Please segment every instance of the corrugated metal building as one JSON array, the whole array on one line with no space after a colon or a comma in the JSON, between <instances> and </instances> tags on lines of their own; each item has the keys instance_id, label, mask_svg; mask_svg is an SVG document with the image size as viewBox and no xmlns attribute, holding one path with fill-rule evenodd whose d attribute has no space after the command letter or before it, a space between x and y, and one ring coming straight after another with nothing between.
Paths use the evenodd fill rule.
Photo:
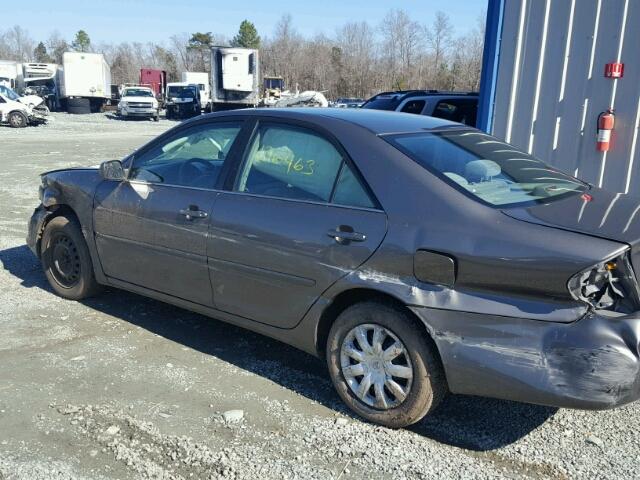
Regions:
<instances>
[{"instance_id":1,"label":"corrugated metal building","mask_svg":"<svg viewBox=\"0 0 640 480\"><path fill-rule=\"evenodd\" d=\"M640 148L637 143L640 117L640 0L490 0L489 4L479 119L479 127L524 149L538 157L593 184L618 192L640 193ZM610 152L596 151L596 129L598 115L610 107L615 108L615 124ZM624 76L618 79L605 78L605 65L612 62L624 62Z\"/></svg>"}]
</instances>

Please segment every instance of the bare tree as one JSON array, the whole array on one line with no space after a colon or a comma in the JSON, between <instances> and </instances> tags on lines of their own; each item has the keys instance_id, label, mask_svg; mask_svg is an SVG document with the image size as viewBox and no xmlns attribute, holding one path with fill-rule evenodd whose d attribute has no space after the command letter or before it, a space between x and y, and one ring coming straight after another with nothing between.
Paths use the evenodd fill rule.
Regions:
<instances>
[{"instance_id":1,"label":"bare tree","mask_svg":"<svg viewBox=\"0 0 640 480\"><path fill-rule=\"evenodd\" d=\"M33 54L36 43L30 36L26 30L17 25L0 34L0 54L2 59L18 61L19 62L28 62L33 60Z\"/></svg>"},{"instance_id":2,"label":"bare tree","mask_svg":"<svg viewBox=\"0 0 640 480\"><path fill-rule=\"evenodd\" d=\"M331 36L321 34L306 38L296 30L291 15L282 15L270 37L262 37L260 52L262 75L282 75L288 88L324 90L329 97L344 96L367 97L382 90L418 88L431 88L469 90L479 90L484 34L484 14L479 18L477 26L456 39L450 19L442 12L437 12L434 21L428 27L414 20L403 10L395 9L389 11L380 24L375 27L365 21L345 23ZM103 54L111 66L113 83L133 83L138 81L140 69L146 67L166 70L170 81L178 81L180 72L208 68L208 45L226 45L227 39L214 33L208 34L205 42L194 42L194 35L184 33L171 36L166 43L102 43L92 47ZM23 61L31 60L36 42L21 28L17 26L0 32L0 59ZM54 30L44 43L54 62L61 63L63 52L70 49L69 42Z\"/></svg>"}]
</instances>

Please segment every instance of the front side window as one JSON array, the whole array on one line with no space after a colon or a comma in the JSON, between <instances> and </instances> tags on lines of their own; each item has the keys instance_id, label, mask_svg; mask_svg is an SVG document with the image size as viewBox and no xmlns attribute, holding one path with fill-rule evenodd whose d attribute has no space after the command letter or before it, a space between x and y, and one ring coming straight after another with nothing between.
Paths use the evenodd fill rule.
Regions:
<instances>
[{"instance_id":1,"label":"front side window","mask_svg":"<svg viewBox=\"0 0 640 480\"><path fill-rule=\"evenodd\" d=\"M585 191L589 187L579 180L549 166L532 156L481 132L468 130L450 131L394 135L382 137L422 166L457 188L462 190L473 197L492 206L503 207L534 203L544 203Z\"/></svg>"},{"instance_id":2,"label":"front side window","mask_svg":"<svg viewBox=\"0 0 640 480\"><path fill-rule=\"evenodd\" d=\"M290 199L323 202L332 202L340 205L373 208L374 204L359 180L344 159L342 154L331 142L314 132L295 127L281 126L264 126L259 129L250 146L244 166L238 180L236 190L240 192Z\"/></svg>"},{"instance_id":3,"label":"front side window","mask_svg":"<svg viewBox=\"0 0 640 480\"><path fill-rule=\"evenodd\" d=\"M196 126L175 134L152 148L135 157L128 179L155 183L161 183L182 186L204 188L214 188L229 152L241 128L241 124L237 122L202 125Z\"/></svg>"}]
</instances>

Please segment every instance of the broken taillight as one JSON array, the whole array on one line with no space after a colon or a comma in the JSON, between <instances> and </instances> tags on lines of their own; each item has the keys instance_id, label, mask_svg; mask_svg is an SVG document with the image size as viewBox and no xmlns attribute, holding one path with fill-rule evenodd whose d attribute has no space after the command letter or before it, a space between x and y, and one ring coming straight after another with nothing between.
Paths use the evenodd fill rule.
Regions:
<instances>
[{"instance_id":1,"label":"broken taillight","mask_svg":"<svg viewBox=\"0 0 640 480\"><path fill-rule=\"evenodd\" d=\"M597 264L573 276L568 283L568 288L574 299L584 301L596 310L611 310L626 313L631 313L639 309L640 303L640 298L637 281L629 257L628 251L622 255Z\"/></svg>"}]
</instances>

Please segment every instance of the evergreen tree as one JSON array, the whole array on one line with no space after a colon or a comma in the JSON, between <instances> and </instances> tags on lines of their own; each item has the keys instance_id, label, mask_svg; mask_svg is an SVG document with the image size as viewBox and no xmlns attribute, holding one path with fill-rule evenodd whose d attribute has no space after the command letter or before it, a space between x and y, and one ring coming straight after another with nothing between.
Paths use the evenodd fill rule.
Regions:
<instances>
[{"instance_id":1,"label":"evergreen tree","mask_svg":"<svg viewBox=\"0 0 640 480\"><path fill-rule=\"evenodd\" d=\"M213 44L213 38L211 32L201 33L200 31L192 34L191 38L189 40L187 48L188 50L196 53L196 63L194 66L196 71L210 71L209 65L210 61L210 51Z\"/></svg>"},{"instance_id":2,"label":"evergreen tree","mask_svg":"<svg viewBox=\"0 0 640 480\"><path fill-rule=\"evenodd\" d=\"M245 20L241 22L238 33L232 40L232 46L239 47L257 49L260 47L260 43L261 39L257 32L255 25L251 21Z\"/></svg>"},{"instance_id":3,"label":"evergreen tree","mask_svg":"<svg viewBox=\"0 0 640 480\"><path fill-rule=\"evenodd\" d=\"M35 62L42 63L52 63L53 61L48 54L46 47L43 42L39 42L39 43L34 50L33 54Z\"/></svg>"},{"instance_id":4,"label":"evergreen tree","mask_svg":"<svg viewBox=\"0 0 640 480\"><path fill-rule=\"evenodd\" d=\"M72 44L72 46L76 51L85 52L89 51L91 43L90 39L87 33L83 30L79 30L76 34L75 38Z\"/></svg>"}]
</instances>

